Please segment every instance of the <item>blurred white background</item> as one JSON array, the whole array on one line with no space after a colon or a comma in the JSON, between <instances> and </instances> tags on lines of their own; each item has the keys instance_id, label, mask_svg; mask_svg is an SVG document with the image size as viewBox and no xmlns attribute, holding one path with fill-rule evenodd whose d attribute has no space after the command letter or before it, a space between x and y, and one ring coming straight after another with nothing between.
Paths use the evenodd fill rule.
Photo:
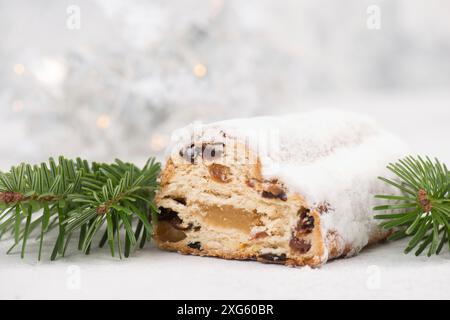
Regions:
<instances>
[{"instance_id":1,"label":"blurred white background","mask_svg":"<svg viewBox=\"0 0 450 320\"><path fill-rule=\"evenodd\" d=\"M172 130L195 120L209 121L227 118L301 111L321 107L337 107L371 114L386 126L402 135L417 152L441 157L444 162L450 159L448 144L450 112L450 2L446 0L282 0L121 0L65 0L15 1L0 0L0 169L22 161L38 162L52 155L82 156L92 160L109 161L117 157L142 163L150 155L161 155Z\"/></svg>"}]
</instances>

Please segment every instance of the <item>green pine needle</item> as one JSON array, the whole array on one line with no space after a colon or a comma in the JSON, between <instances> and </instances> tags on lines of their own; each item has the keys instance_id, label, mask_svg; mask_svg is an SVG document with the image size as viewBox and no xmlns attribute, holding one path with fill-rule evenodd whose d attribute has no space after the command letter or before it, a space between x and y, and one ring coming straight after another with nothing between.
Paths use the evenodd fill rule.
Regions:
<instances>
[{"instance_id":1,"label":"green pine needle","mask_svg":"<svg viewBox=\"0 0 450 320\"><path fill-rule=\"evenodd\" d=\"M34 237L39 243L38 261L41 257L46 234L54 230L58 233L50 259L52 260L65 255L71 239L77 238L78 249L86 254L90 252L93 241L100 232L105 235L100 244L108 243L113 257L117 250L122 258L122 249L121 238L124 239L125 256L128 257L135 249L143 247L147 239L151 239L152 229L152 221L157 215L157 210L153 202L154 195L158 186L157 179L161 165L151 158L143 168L118 160L111 164L90 163L81 159L71 160L60 156L57 162L53 159L38 166L22 164L5 173L0 172L0 237L10 234L15 244L9 249L8 254L21 244L21 257L24 257L30 237Z\"/></svg>"},{"instance_id":2,"label":"green pine needle","mask_svg":"<svg viewBox=\"0 0 450 320\"><path fill-rule=\"evenodd\" d=\"M426 249L428 256L439 254L447 243L450 251L450 174L445 164L441 164L436 158L433 162L429 157L413 157L409 156L393 164L389 164L387 168L396 176L395 180L388 179L381 177L379 179L399 190L402 195L377 195L376 198L386 200L387 204L376 206L374 210L386 212L374 217L384 221L380 224L384 229L393 230L393 234L388 238L392 241L406 237L412 237L405 250L405 254L415 250L415 255L421 255Z\"/></svg>"}]
</instances>

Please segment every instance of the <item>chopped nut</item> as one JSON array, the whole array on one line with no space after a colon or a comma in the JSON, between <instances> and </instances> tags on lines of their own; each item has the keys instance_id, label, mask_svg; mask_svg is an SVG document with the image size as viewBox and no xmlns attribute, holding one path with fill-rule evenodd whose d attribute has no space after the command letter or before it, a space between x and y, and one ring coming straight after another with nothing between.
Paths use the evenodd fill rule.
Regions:
<instances>
[{"instance_id":1,"label":"chopped nut","mask_svg":"<svg viewBox=\"0 0 450 320\"><path fill-rule=\"evenodd\" d=\"M217 182L226 183L230 182L230 180L229 176L231 175L231 171L229 167L219 164L213 164L208 167L211 177Z\"/></svg>"}]
</instances>

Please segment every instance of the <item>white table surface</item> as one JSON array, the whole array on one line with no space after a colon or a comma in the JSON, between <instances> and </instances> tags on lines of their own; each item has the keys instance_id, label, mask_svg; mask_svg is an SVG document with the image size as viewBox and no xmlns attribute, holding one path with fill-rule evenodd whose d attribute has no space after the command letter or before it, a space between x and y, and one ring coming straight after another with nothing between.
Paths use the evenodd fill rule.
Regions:
<instances>
[{"instance_id":1,"label":"white table surface","mask_svg":"<svg viewBox=\"0 0 450 320\"><path fill-rule=\"evenodd\" d=\"M250 262L229 261L213 258L187 256L161 251L153 247L148 247L130 259L120 261L109 257L107 250L88 256L74 255L58 261L37 263L31 254L22 262L19 255L1 256L0 284L0 299L17 299L37 298L42 299L242 299L265 299L370 298L378 299L385 298L450 298L450 254L429 258L402 254L405 242L397 242L378 246L363 251L359 256L349 259L332 261L319 269L303 268L294 268ZM1 243L0 250L6 249L5 243Z\"/></svg>"},{"instance_id":2,"label":"white table surface","mask_svg":"<svg viewBox=\"0 0 450 320\"><path fill-rule=\"evenodd\" d=\"M36 245L31 242L28 256L23 261L18 254L4 255L10 241L0 241L0 298L15 299L37 298L52 299L110 298L119 299L143 298L150 299L284 299L349 298L450 298L450 256L448 252L438 257L429 258L402 254L405 241L380 245L363 251L359 256L350 259L333 261L319 269L301 268L297 269L274 265L267 265L251 262L228 261L217 259L186 256L161 251L151 246L135 254L133 258L121 261L109 257L107 248L87 257L74 253L64 259L54 262L36 262ZM448 141L450 116L447 98L432 101L428 99L411 101L383 101L381 109L376 101L365 101L365 112L371 114L387 127L403 136L411 145L414 153L436 156L448 164L450 159L450 150ZM358 109L357 104L352 104L348 109Z\"/></svg>"}]
</instances>

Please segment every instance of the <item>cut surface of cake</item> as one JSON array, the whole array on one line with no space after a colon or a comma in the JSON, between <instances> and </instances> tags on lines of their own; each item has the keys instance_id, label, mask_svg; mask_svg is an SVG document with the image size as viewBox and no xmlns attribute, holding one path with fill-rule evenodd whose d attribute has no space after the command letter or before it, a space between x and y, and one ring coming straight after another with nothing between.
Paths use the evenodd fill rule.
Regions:
<instances>
[{"instance_id":1,"label":"cut surface of cake","mask_svg":"<svg viewBox=\"0 0 450 320\"><path fill-rule=\"evenodd\" d=\"M298 115L231 120L209 124L196 123L176 131L173 135L166 162L160 178L161 185L156 200L160 212L155 235L156 244L161 248L187 254L300 266L318 266L334 258L353 256L367 245L386 239L387 233L379 228L373 217L374 195L396 192L376 178L381 175L386 176L385 166L405 154L406 148L400 140L364 116L333 110L321 110Z\"/></svg>"}]
</instances>

